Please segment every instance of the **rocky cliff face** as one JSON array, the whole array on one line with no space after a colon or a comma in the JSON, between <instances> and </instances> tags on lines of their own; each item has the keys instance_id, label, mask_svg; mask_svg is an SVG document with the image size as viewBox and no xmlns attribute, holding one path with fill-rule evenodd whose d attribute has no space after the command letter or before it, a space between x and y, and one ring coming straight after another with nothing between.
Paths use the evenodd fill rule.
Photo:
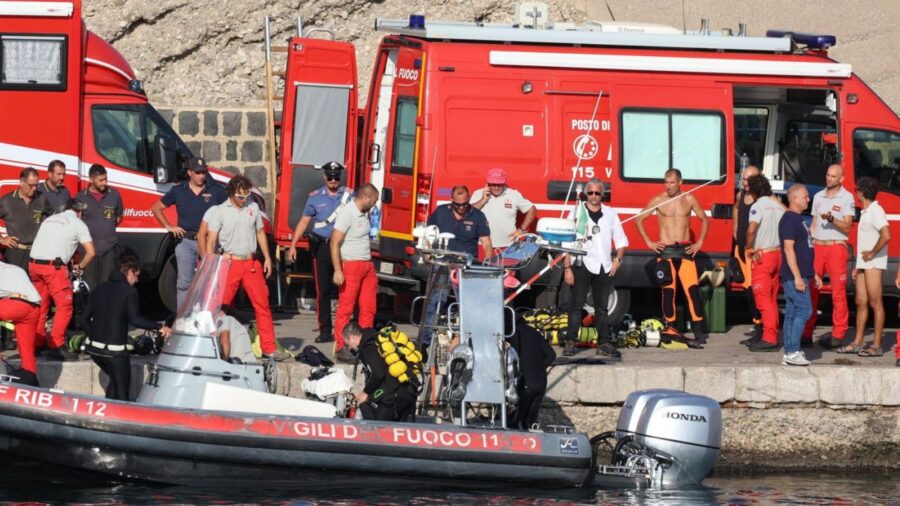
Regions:
<instances>
[{"instance_id":1,"label":"rocky cliff face","mask_svg":"<svg viewBox=\"0 0 900 506\"><path fill-rule=\"evenodd\" d=\"M332 28L338 39L353 42L357 47L361 91L365 92L375 49L382 34L372 30L376 18L406 19L411 12L424 12L428 19L511 22L516 0L244 0L233 2L218 0L84 0L83 11L88 27L119 49L133 66L154 103L172 107L187 106L254 107L264 104L265 88L263 41L263 19L266 14L273 18L273 40L280 44L296 31L297 18L301 17L305 25ZM583 22L587 20L649 22L698 29L701 17L710 19L712 28L730 27L736 29L739 22L748 22L751 35L761 35L770 27L836 34L839 42L830 54L839 61L853 64L855 70L896 110L900 109L900 66L896 65L900 47L900 11L895 0L848 3L841 0L798 1L756 0L749 2L706 0L649 0L638 2L623 0L556 0L549 2L552 21Z\"/></svg>"}]
</instances>

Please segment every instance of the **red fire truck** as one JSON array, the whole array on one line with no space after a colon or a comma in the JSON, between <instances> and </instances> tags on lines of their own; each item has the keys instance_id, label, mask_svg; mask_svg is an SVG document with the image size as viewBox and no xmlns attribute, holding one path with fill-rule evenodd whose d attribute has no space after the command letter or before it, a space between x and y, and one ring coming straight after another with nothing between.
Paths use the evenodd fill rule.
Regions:
<instances>
[{"instance_id":1,"label":"red fire truck","mask_svg":"<svg viewBox=\"0 0 900 506\"><path fill-rule=\"evenodd\" d=\"M852 191L859 176L876 176L885 186L879 200L888 213L895 236L900 234L900 119L847 65L828 58L827 49L836 43L834 36L772 31L764 37L750 37L743 28L735 35L702 30L694 33L658 26L618 24L571 25L535 22L547 18L546 11L523 12L517 25L433 22L414 15L407 21L377 21L376 29L388 32L378 48L366 104L357 114L355 53L351 43L296 37L289 42L275 240L287 242L309 192L322 181L313 167L335 158L350 166L350 183L371 182L382 190L380 239L377 244L383 281L414 284L421 275L409 254L413 231L437 205L449 201L450 188L458 183L483 188L486 169L500 166L508 172L510 184L536 203L540 216L559 216L565 209L571 183L597 177L609 183L609 202L624 220L638 213L653 195L663 192L662 175L668 167L678 167L685 176L685 191L710 182L694 193L712 220L700 264L701 270L728 259L732 244L732 210L739 160L744 154L782 190L796 181L810 185L811 194L823 186L827 165L840 162L846 169L845 187ZM631 243L624 266L617 277L618 293L611 304L613 316L627 310L629 290L653 286L647 268L653 257L631 222L625 227ZM900 243L889 245L891 261L887 279L893 280ZM655 218L646 222L654 235Z\"/></svg>"},{"instance_id":2,"label":"red fire truck","mask_svg":"<svg viewBox=\"0 0 900 506\"><path fill-rule=\"evenodd\" d=\"M175 279L172 236L158 225L149 209L182 173L193 154L149 102L134 72L122 55L106 42L86 29L81 17L80 0L53 2L23 0L19 1L0 1L0 112L0 195L18 187L20 170L30 166L40 170L42 179L49 161L56 159L63 161L67 170L65 184L73 194L88 184L87 171L94 162L107 167L109 184L121 192L125 208L123 220L118 229L121 246L142 260L147 279L157 286L164 302L173 309ZM227 182L227 173L211 170L213 178Z\"/></svg>"}]
</instances>

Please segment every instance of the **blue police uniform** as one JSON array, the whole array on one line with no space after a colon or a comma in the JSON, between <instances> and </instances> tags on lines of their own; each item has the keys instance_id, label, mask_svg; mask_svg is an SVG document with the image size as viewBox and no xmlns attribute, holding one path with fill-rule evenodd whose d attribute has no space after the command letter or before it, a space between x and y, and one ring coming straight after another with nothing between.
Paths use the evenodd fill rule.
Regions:
<instances>
[{"instance_id":1,"label":"blue police uniform","mask_svg":"<svg viewBox=\"0 0 900 506\"><path fill-rule=\"evenodd\" d=\"M427 221L428 225L436 225L442 233L452 233L456 236L448 242L448 250L464 252L471 254L473 259L477 258L478 246L480 237L490 236L490 230L487 219L483 212L471 206L468 209L466 215L459 219L455 217L451 204L447 204L437 207ZM485 252L487 256L492 252Z\"/></svg>"},{"instance_id":2,"label":"blue police uniform","mask_svg":"<svg viewBox=\"0 0 900 506\"><path fill-rule=\"evenodd\" d=\"M323 239L329 239L333 231L336 216L335 211L340 205L342 201L349 201L354 195L353 191L343 186L339 187L334 195L330 194L327 188L323 186L309 194L303 213L304 216L311 216L314 224L311 231Z\"/></svg>"},{"instance_id":3,"label":"blue police uniform","mask_svg":"<svg viewBox=\"0 0 900 506\"><path fill-rule=\"evenodd\" d=\"M190 188L189 181L172 186L161 199L162 204L167 207L175 204L177 215L177 225L186 231L184 237L178 241L175 250L177 269L177 305L180 307L186 295L194 276L198 256L197 233L204 214L211 207L225 202L228 198L225 188L216 181L207 181L201 192L197 194Z\"/></svg>"},{"instance_id":4,"label":"blue police uniform","mask_svg":"<svg viewBox=\"0 0 900 506\"><path fill-rule=\"evenodd\" d=\"M331 301L337 297L337 289L333 282L334 271L328 243L333 231L338 208L352 200L355 192L341 185L336 191L334 195L330 194L327 187L324 186L310 193L302 215L311 217L313 224L309 237L310 251L314 260L314 274L317 290L317 315L321 339L328 339L333 333L333 326L331 314Z\"/></svg>"}]
</instances>

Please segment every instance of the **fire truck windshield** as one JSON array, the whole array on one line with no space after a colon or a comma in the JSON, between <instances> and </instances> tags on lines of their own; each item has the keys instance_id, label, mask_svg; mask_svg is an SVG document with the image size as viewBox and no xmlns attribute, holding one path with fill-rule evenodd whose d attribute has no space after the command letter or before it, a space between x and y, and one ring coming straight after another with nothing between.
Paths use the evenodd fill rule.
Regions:
<instances>
[{"instance_id":1,"label":"fire truck windshield","mask_svg":"<svg viewBox=\"0 0 900 506\"><path fill-rule=\"evenodd\" d=\"M172 138L176 141L176 150L180 165L193 156L189 149L157 111L148 104L134 105L128 104L93 105L91 113L95 147L98 154L114 165L119 167L150 174L153 166L152 151L156 137L160 135Z\"/></svg>"}]
</instances>

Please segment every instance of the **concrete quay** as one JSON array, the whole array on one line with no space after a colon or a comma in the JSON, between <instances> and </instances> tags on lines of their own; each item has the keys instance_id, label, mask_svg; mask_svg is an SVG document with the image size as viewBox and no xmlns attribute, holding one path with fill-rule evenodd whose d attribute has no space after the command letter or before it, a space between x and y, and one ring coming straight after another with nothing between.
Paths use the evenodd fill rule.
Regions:
<instances>
[{"instance_id":1,"label":"concrete quay","mask_svg":"<svg viewBox=\"0 0 900 506\"><path fill-rule=\"evenodd\" d=\"M805 351L813 363L810 367L781 366L781 353L751 353L738 343L751 328L746 325L736 325L726 333L711 335L710 343L702 350L669 351L658 348L625 349L619 363L600 363L593 349L584 349L571 360L558 359L549 372L548 390L542 415L542 422L572 425L591 435L614 428L620 404L634 390L649 388L671 388L711 397L723 405L723 459L717 469L724 471L799 469L839 469L853 467L900 469L900 367L896 367L893 352L896 329L887 329L883 357L865 358L813 347ZM39 380L43 386L102 396L106 378L90 360L65 363L39 360ZM298 351L313 341L316 320L312 314L280 315L275 330L285 348ZM302 398L301 384L312 368L296 361L279 362L279 393ZM136 396L146 376L152 357L133 357L132 396ZM352 365L338 365L351 376ZM330 345L318 345L326 354L330 354ZM15 352L6 352L7 358L15 362ZM363 384L361 370L356 384ZM411 334L412 327L400 326Z\"/></svg>"}]
</instances>

